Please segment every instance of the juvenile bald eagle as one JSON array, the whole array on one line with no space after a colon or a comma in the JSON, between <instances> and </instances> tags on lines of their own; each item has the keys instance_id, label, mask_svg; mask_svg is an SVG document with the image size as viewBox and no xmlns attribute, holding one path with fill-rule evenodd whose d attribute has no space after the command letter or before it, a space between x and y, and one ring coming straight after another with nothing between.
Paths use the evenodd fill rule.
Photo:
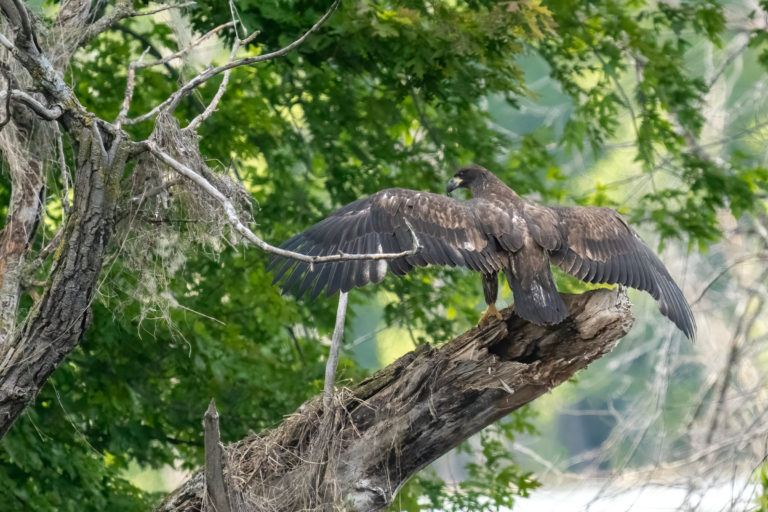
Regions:
<instances>
[{"instance_id":1,"label":"juvenile bald eagle","mask_svg":"<svg viewBox=\"0 0 768 512\"><path fill-rule=\"evenodd\" d=\"M447 194L458 188L468 188L473 196L468 200L458 200L447 196L404 189L386 189L342 207L317 224L282 244L280 248L311 256L326 256L342 252L348 254L397 253L411 250L413 242L406 220L410 223L423 249L418 254L390 260L347 261L310 264L277 256L267 270L277 269L274 278L275 283L293 268L283 287L283 294L300 281L297 299L309 290L312 301L326 288L326 296L383 281L388 267L395 275L405 275L415 266L439 265L462 266L481 273L487 309L481 317L480 324L501 316L495 308L498 292L498 271L503 270L514 296L515 312L524 319L539 325L558 324L570 314L554 284L550 263L585 282L619 284L645 291L658 301L661 313L670 319L691 340L695 335L695 321L686 299L660 260L615 210L599 207L547 207L522 198L489 171L477 165L470 165L459 170L447 185Z\"/></svg>"}]
</instances>

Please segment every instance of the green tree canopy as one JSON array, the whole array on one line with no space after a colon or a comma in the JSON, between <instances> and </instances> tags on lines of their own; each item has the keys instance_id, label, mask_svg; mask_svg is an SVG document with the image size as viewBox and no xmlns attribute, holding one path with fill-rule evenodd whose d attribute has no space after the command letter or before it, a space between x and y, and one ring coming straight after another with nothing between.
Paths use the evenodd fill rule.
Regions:
<instances>
[{"instance_id":1,"label":"green tree canopy","mask_svg":"<svg viewBox=\"0 0 768 512\"><path fill-rule=\"evenodd\" d=\"M440 191L458 165L475 161L493 171L520 194L537 194L544 202L612 206L659 233L661 242L678 239L700 250L720 238L717 213L727 207L737 216L763 208L768 172L747 148L734 146L726 163L708 158L697 142L704 122L701 106L712 83L686 70L686 56L694 40L719 45L727 33L722 5L712 0L683 2L676 6L605 0L498 1L345 1L320 31L284 58L233 71L226 98L200 129L202 154L242 181L253 196L259 235L276 245L348 202L389 186ZM310 303L280 297L265 271L267 256L255 249L200 247L185 256L165 293L172 298L171 323L133 294L136 278L117 257L106 269L91 331L0 444L0 501L20 510L144 510L158 498L133 486L124 478L129 462L156 468L181 462L186 469L202 463L201 417L212 395L219 408L224 442L273 426L321 388L326 348L321 341L332 329L336 300ZM74 55L69 78L85 107L105 119L115 119L122 104L128 66L148 47L176 49L184 44L191 30L201 34L233 19L228 1L199 0L196 6L162 24L138 17L122 21L122 29L104 33ZM473 323L481 294L477 277L459 271L429 268L352 294L356 313L381 309L387 324L406 327L416 343L445 341ZM482 435L477 455L486 463L468 466L468 479L455 494L430 471L408 485L397 505L414 511L418 497L427 495L433 508L484 510L507 504L536 486L498 440L531 431L529 409L495 425L496 435ZM595 159L620 132L627 112L641 177L669 176L635 205L620 204L603 184L575 192L568 167L573 150ZM247 51L254 55L274 51L294 41L320 18L332 1L247 1L236 3L237 31L261 31ZM521 63L536 58L572 103L561 125L521 118L515 134L500 127L499 110L536 100ZM139 69L130 116L145 113L166 98L206 57L202 54L185 59L181 67ZM222 78L208 83L174 113L182 124L193 118L215 93ZM344 377L355 380L367 371L348 351ZM50 210L41 229L51 238L61 221L61 212ZM152 131L152 120L125 128L143 139ZM60 5L45 3L37 7L47 24ZM584 289L561 274L561 288ZM0 191L7 198L11 187L3 180ZM226 50L219 50L213 60L226 60ZM30 308L32 298L24 297L21 309ZM219 32L231 44L232 30Z\"/></svg>"}]
</instances>

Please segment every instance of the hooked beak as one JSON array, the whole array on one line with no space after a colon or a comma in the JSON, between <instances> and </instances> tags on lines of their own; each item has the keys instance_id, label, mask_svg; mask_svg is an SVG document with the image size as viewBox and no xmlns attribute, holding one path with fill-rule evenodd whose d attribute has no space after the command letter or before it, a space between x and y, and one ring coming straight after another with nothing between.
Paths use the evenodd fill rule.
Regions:
<instances>
[{"instance_id":1,"label":"hooked beak","mask_svg":"<svg viewBox=\"0 0 768 512\"><path fill-rule=\"evenodd\" d=\"M460 186L462 182L461 178L453 177L448 183L446 187L446 194L449 194L453 191L460 187Z\"/></svg>"}]
</instances>

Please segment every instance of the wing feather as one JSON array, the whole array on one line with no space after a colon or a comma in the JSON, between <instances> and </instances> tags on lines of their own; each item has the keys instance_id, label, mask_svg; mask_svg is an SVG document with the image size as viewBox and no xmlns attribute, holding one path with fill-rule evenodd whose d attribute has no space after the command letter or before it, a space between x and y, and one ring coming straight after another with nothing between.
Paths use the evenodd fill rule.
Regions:
<instances>
[{"instance_id":1,"label":"wing feather","mask_svg":"<svg viewBox=\"0 0 768 512\"><path fill-rule=\"evenodd\" d=\"M526 219L531 235L538 244L549 251L551 262L559 266L567 273L587 282L596 283L620 284L648 292L658 302L661 313L669 318L692 340L695 336L695 319L683 294L659 259L617 212L608 208L585 207L548 208L532 203L526 203Z\"/></svg>"},{"instance_id":2,"label":"wing feather","mask_svg":"<svg viewBox=\"0 0 768 512\"><path fill-rule=\"evenodd\" d=\"M270 270L276 269L274 282L289 274L283 288L283 294L300 281L297 294L310 293L310 299L316 298L325 287L327 296L382 280L387 267L396 275L404 275L415 266L439 265L460 266L490 274L501 269L506 258L501 252L520 250L523 239L519 218L514 218L490 201L479 199L463 201L440 195L403 189L386 189L370 196L341 207L322 221L285 242L281 247L306 255L330 255L341 251L348 254L397 253L409 250L412 246L412 238L405 221L409 222L424 248L419 254L386 261L360 260L319 264L311 272L306 262L295 263L289 258L275 257L269 265Z\"/></svg>"}]
</instances>

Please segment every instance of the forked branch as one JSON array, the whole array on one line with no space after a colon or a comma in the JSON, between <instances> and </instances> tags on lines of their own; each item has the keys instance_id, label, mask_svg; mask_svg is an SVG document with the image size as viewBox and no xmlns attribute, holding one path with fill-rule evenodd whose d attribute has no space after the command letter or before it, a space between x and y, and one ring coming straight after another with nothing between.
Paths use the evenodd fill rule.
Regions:
<instances>
[{"instance_id":1,"label":"forked branch","mask_svg":"<svg viewBox=\"0 0 768 512\"><path fill-rule=\"evenodd\" d=\"M262 55L235 60L224 65L216 67L210 67L203 71L164 101L149 112L133 119L127 119L124 124L135 124L146 120L157 114L167 108L172 111L182 98L214 76L235 68L243 66L250 65L274 59L285 55L295 48L303 43L309 36L320 28L330 17L339 5L340 0L335 0L329 11L310 29L301 37L289 45L281 49L274 52Z\"/></svg>"}]
</instances>

